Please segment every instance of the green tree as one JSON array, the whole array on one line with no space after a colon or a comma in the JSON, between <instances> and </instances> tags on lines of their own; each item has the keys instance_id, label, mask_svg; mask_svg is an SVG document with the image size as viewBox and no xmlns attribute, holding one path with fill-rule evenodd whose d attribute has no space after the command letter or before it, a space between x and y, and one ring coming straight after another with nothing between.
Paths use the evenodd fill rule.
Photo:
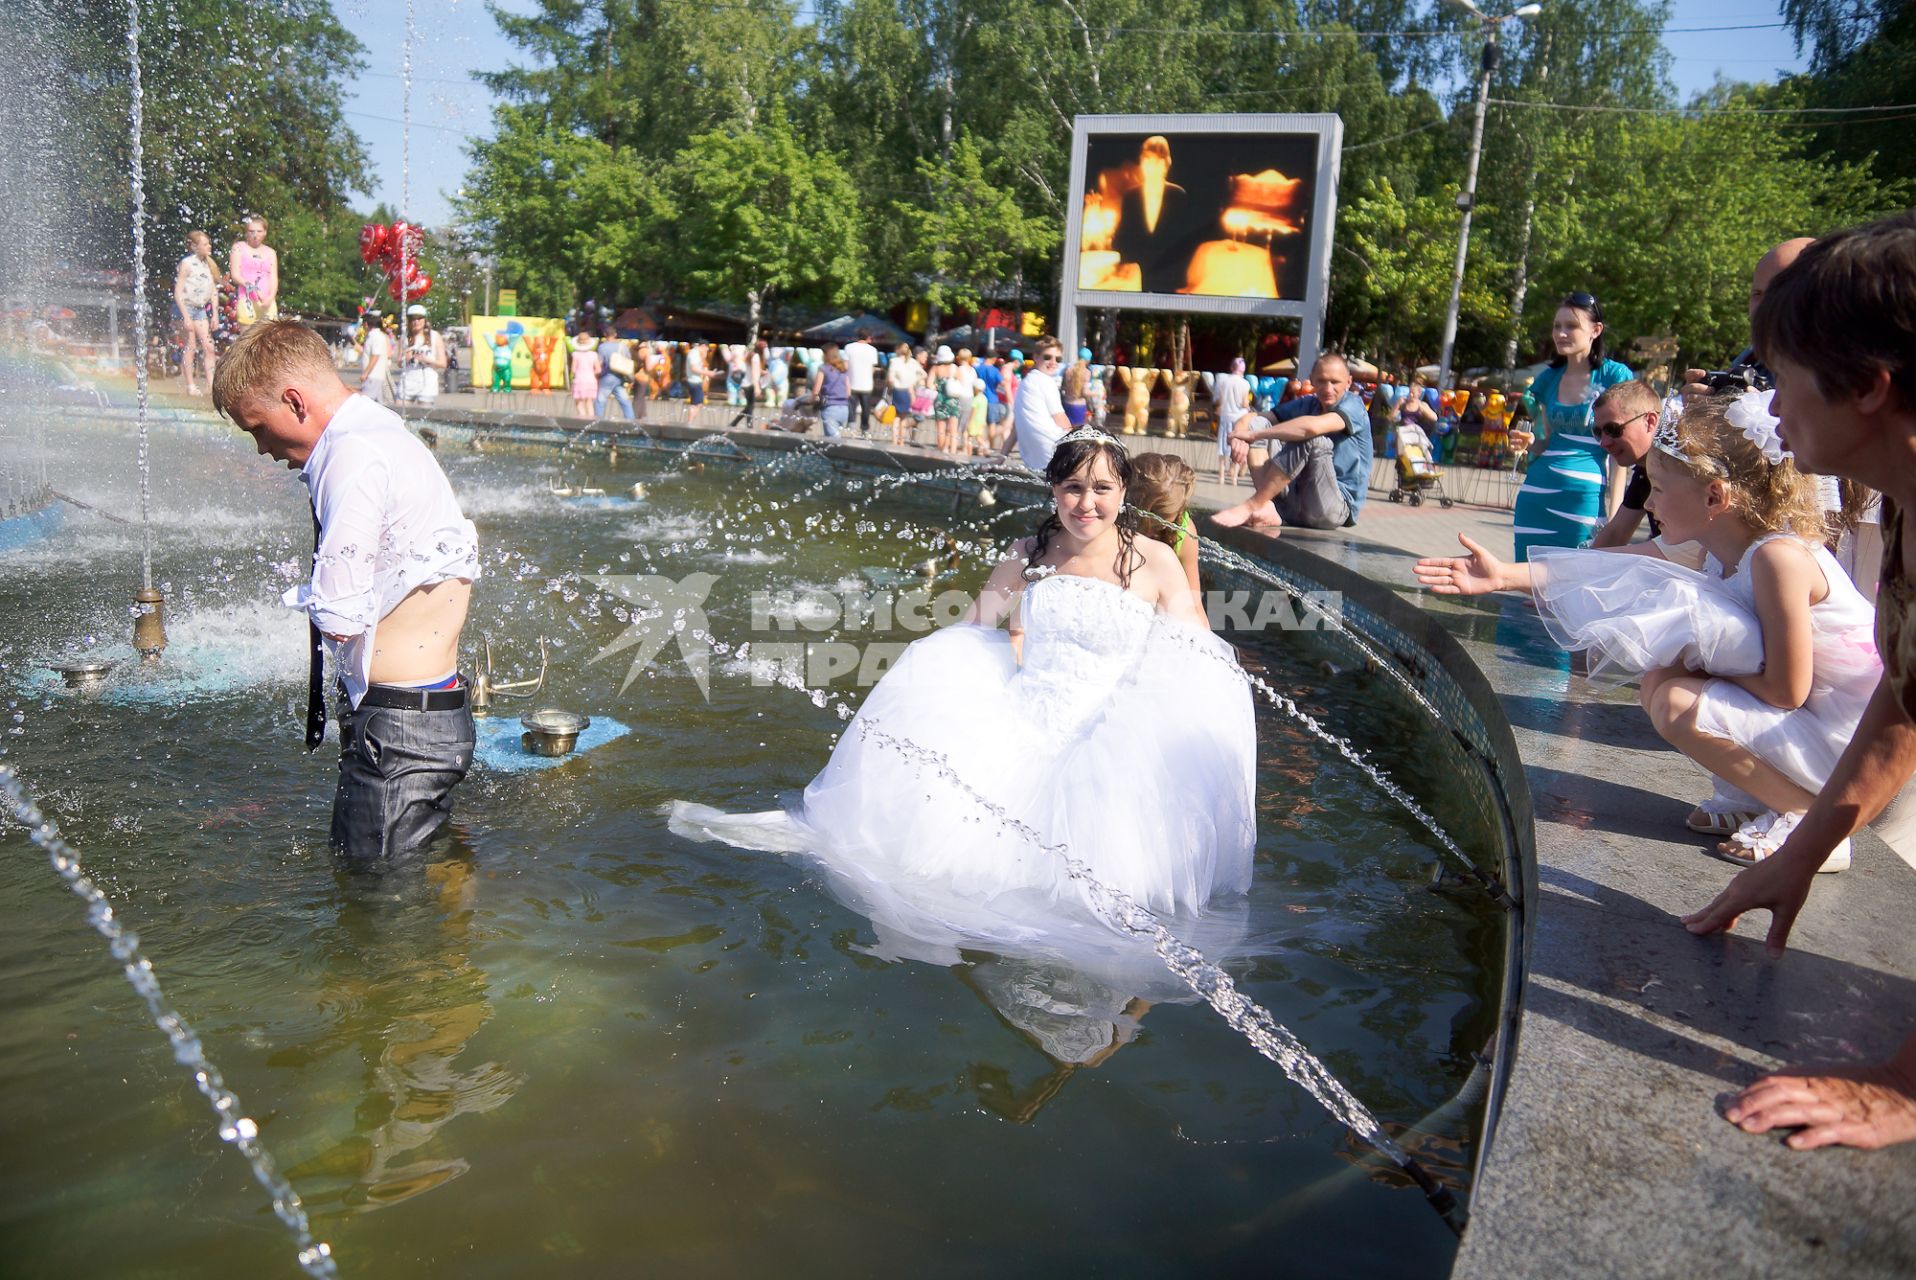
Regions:
<instances>
[{"instance_id":1,"label":"green tree","mask_svg":"<svg viewBox=\"0 0 1916 1280\"><path fill-rule=\"evenodd\" d=\"M493 256L497 281L521 291L521 305L530 313L562 314L587 296L609 299L636 296L661 282L655 259L646 255L642 228L655 183L633 152L571 129L538 106L504 106L495 111L496 137L469 146L474 163L456 207L473 240Z\"/></svg>"},{"instance_id":2,"label":"green tree","mask_svg":"<svg viewBox=\"0 0 1916 1280\"><path fill-rule=\"evenodd\" d=\"M839 305L861 295L865 273L859 204L854 186L835 156L806 147L782 115L771 115L750 130L706 132L695 137L664 174L646 223L654 251L675 267L675 280L701 296L743 301L748 306L750 338L754 342L765 307L774 299Z\"/></svg>"},{"instance_id":3,"label":"green tree","mask_svg":"<svg viewBox=\"0 0 1916 1280\"><path fill-rule=\"evenodd\" d=\"M506 37L530 55L533 63L480 77L511 103L540 108L559 130L578 133L646 161L666 161L686 145L693 134L734 124L750 127L763 113L785 108L804 67L800 56L807 39L796 23L797 5L788 0L768 0L761 4L708 4L693 0L541 0L536 11L522 16L493 3L490 10Z\"/></svg>"},{"instance_id":4,"label":"green tree","mask_svg":"<svg viewBox=\"0 0 1916 1280\"><path fill-rule=\"evenodd\" d=\"M1792 30L1799 53L1807 46L1811 53L1811 69L1814 74L1827 75L1840 71L1844 63L1878 38L1885 30L1908 15L1908 6L1900 0L1781 0L1781 14Z\"/></svg>"},{"instance_id":5,"label":"green tree","mask_svg":"<svg viewBox=\"0 0 1916 1280\"><path fill-rule=\"evenodd\" d=\"M1727 359L1748 341L1747 300L1750 274L1760 256L1781 239L1830 231L1894 210L1908 199L1908 187L1879 180L1867 166L1808 155L1801 133L1746 110L1746 98L1720 99L1718 112L1698 119L1659 114L1622 117L1596 136L1581 163L1606 178L1582 192L1576 206L1576 225L1552 223L1552 245L1539 262L1539 284L1553 296L1573 288L1591 288L1604 299L1610 332L1617 338L1672 335L1700 362Z\"/></svg>"},{"instance_id":6,"label":"green tree","mask_svg":"<svg viewBox=\"0 0 1916 1280\"><path fill-rule=\"evenodd\" d=\"M1374 352L1386 367L1409 368L1438 359L1454 269L1457 186L1405 199L1386 177L1366 179L1358 197L1340 209L1332 273L1332 301L1327 327L1346 349ZM1480 248L1468 260L1461 311L1493 325L1507 302L1501 288L1508 266Z\"/></svg>"},{"instance_id":7,"label":"green tree","mask_svg":"<svg viewBox=\"0 0 1916 1280\"><path fill-rule=\"evenodd\" d=\"M699 7L690 0L541 0L529 14L495 13L528 62L488 78L508 98L495 139L476 145L462 229L536 305L558 309L588 292L607 297L676 290L741 301L860 301L925 293L938 309L975 303L1001 284L1058 280L1073 118L1081 114L1215 111L1336 112L1345 126L1330 324L1348 346L1410 361L1433 355L1444 315L1484 29L1454 5L1406 0L1313 0L1276 8L1263 0L1013 0L984 8L957 0L818 0L805 24L793 5ZM1717 343L1739 326L1740 275L1759 240L1866 215L1901 190L1879 180L1916 154L1872 155L1888 126L1849 119L1809 135L1738 116L1713 162L1708 123L1636 115L1677 108L1657 30L1669 16L1666 0L1554 0L1538 15L1502 25L1459 328L1458 365L1510 360L1543 329L1535 295L1592 286L1609 300L1615 334L1681 332L1686 342ZM1804 105L1820 95L1880 93L1895 72L1901 17L1882 0L1860 0L1869 22L1846 35L1841 66L1764 89L1727 91L1706 105ZM1793 0L1811 37L1828 27L1839 0ZM1686 295L1678 250L1713 262ZM1428 40L1375 35L1402 27L1448 32ZM844 209L885 212L855 223Z\"/></svg>"},{"instance_id":8,"label":"green tree","mask_svg":"<svg viewBox=\"0 0 1916 1280\"><path fill-rule=\"evenodd\" d=\"M1800 50L1807 45L1812 53L1812 72L1786 80L1776 91L1759 95L1767 106L1847 109L1842 115L1816 117L1810 147L1813 152L1851 163L1870 163L1887 178L1916 179L1916 153L1902 139L1907 113L1898 111L1871 112L1858 110L1916 102L1916 7L1866 0L1838 5L1826 0L1786 0L1782 13L1792 23Z\"/></svg>"},{"instance_id":9,"label":"green tree","mask_svg":"<svg viewBox=\"0 0 1916 1280\"><path fill-rule=\"evenodd\" d=\"M271 239L279 256L282 278L281 308L292 314L352 317L365 296L384 290L384 282L360 257L358 245L361 226L370 221L391 221L390 217L358 214L344 207L322 212L295 206L271 224Z\"/></svg>"},{"instance_id":10,"label":"green tree","mask_svg":"<svg viewBox=\"0 0 1916 1280\"><path fill-rule=\"evenodd\" d=\"M239 7L216 0L140 0L146 263L152 298L163 303L188 229L208 230L222 260L247 214L261 213L277 228L308 214L327 219L345 214L347 195L366 186L364 152L343 118L341 84L363 65L360 46L323 0L283 0L271 5ZM52 121L46 167L66 179L70 200L61 218L72 233L61 254L100 266L125 264L131 252L131 70L126 41L128 13L124 0L20 0L26 10L17 26L34 28L30 38L11 33L9 62L25 47L36 65L21 69L25 83L47 86L51 96L28 113ZM288 290L300 287L289 266L283 273Z\"/></svg>"},{"instance_id":11,"label":"green tree","mask_svg":"<svg viewBox=\"0 0 1916 1280\"><path fill-rule=\"evenodd\" d=\"M997 149L1022 189L1026 207L1061 220L1067 213L1070 138L1076 115L1125 112L1198 110L1205 106L1206 68L1229 46L1206 30L1221 25L1206 15L1204 0L1090 0L1061 6L1045 0L1008 0L977 37L978 87L990 93L984 105L998 116ZM1008 79L1017 85L1015 92L996 92Z\"/></svg>"},{"instance_id":12,"label":"green tree","mask_svg":"<svg viewBox=\"0 0 1916 1280\"><path fill-rule=\"evenodd\" d=\"M1584 197L1614 180L1593 163L1597 141L1620 118L1615 109L1662 109L1675 105L1667 55L1657 34L1670 15L1666 0L1585 0L1576 4L1545 3L1541 14L1500 25L1500 64L1493 75L1478 189L1480 209L1473 222L1472 253L1486 252L1509 263L1508 305L1487 317L1466 309L1460 317L1457 365L1516 362L1548 321L1529 302L1538 261L1582 242ZM1453 103L1454 155L1446 179L1461 174L1484 44L1481 26L1452 4L1432 9L1430 21L1460 32L1451 56L1458 86Z\"/></svg>"},{"instance_id":13,"label":"green tree","mask_svg":"<svg viewBox=\"0 0 1916 1280\"><path fill-rule=\"evenodd\" d=\"M922 157L917 163L921 184L932 194L925 204L894 200L892 209L908 230L911 266L926 280L925 295L935 309L976 308L993 285L1001 285L1025 257L1050 252L1062 237L1056 222L1024 213L1010 191L989 181L979 146L967 130L955 140L946 162Z\"/></svg>"}]
</instances>

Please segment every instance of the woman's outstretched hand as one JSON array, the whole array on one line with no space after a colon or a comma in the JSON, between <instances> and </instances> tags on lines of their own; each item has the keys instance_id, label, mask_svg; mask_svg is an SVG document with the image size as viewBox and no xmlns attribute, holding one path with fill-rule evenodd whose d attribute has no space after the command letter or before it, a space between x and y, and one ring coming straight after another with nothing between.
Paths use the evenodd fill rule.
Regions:
<instances>
[{"instance_id":1,"label":"woman's outstretched hand","mask_svg":"<svg viewBox=\"0 0 1916 1280\"><path fill-rule=\"evenodd\" d=\"M1466 535L1458 533L1459 542L1471 553L1467 558L1421 558L1413 567L1419 583L1440 594L1479 595L1510 587L1506 565Z\"/></svg>"}]
</instances>

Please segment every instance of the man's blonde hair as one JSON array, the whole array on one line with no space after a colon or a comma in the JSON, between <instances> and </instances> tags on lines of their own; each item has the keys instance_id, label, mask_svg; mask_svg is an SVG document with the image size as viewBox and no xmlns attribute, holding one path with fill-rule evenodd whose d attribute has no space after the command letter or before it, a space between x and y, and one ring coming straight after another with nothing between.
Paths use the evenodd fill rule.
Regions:
<instances>
[{"instance_id":1,"label":"man's blonde hair","mask_svg":"<svg viewBox=\"0 0 1916 1280\"><path fill-rule=\"evenodd\" d=\"M1648 383L1637 379L1631 379L1611 386L1598 396L1592 408L1614 406L1618 412L1628 417L1660 410L1662 406L1662 400Z\"/></svg>"},{"instance_id":2,"label":"man's blonde hair","mask_svg":"<svg viewBox=\"0 0 1916 1280\"><path fill-rule=\"evenodd\" d=\"M284 386L305 377L338 378L327 344L316 333L294 320L276 320L248 327L218 363L212 384L212 398L216 410L231 420L245 401L256 396L271 398Z\"/></svg>"}]
</instances>

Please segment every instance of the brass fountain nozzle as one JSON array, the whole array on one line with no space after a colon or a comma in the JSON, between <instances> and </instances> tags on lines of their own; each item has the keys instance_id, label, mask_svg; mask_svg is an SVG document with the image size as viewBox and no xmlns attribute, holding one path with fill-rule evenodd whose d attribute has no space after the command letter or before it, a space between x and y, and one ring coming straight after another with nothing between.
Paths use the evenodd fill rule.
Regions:
<instances>
[{"instance_id":1,"label":"brass fountain nozzle","mask_svg":"<svg viewBox=\"0 0 1916 1280\"><path fill-rule=\"evenodd\" d=\"M164 594L153 587L143 587L135 593L134 600L137 610L134 624L133 645L145 662L157 662L167 643L164 621Z\"/></svg>"},{"instance_id":2,"label":"brass fountain nozzle","mask_svg":"<svg viewBox=\"0 0 1916 1280\"><path fill-rule=\"evenodd\" d=\"M538 677L507 682L495 681L493 677L493 664L489 635L482 638L484 657L484 667L473 679L469 696L469 705L474 716L489 716L494 698L529 699L539 692L547 675L548 659L547 644L542 636L539 641L541 665Z\"/></svg>"}]
</instances>

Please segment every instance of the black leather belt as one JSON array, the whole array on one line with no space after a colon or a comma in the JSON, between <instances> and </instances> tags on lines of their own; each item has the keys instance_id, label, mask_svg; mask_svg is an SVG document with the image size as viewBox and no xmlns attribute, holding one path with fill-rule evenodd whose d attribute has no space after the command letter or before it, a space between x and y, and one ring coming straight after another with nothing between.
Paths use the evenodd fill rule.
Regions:
<instances>
[{"instance_id":1,"label":"black leather belt","mask_svg":"<svg viewBox=\"0 0 1916 1280\"><path fill-rule=\"evenodd\" d=\"M361 701L361 705L384 709L427 711L459 710L468 704L468 688L463 684L450 689L413 689L383 685L370 685Z\"/></svg>"}]
</instances>

